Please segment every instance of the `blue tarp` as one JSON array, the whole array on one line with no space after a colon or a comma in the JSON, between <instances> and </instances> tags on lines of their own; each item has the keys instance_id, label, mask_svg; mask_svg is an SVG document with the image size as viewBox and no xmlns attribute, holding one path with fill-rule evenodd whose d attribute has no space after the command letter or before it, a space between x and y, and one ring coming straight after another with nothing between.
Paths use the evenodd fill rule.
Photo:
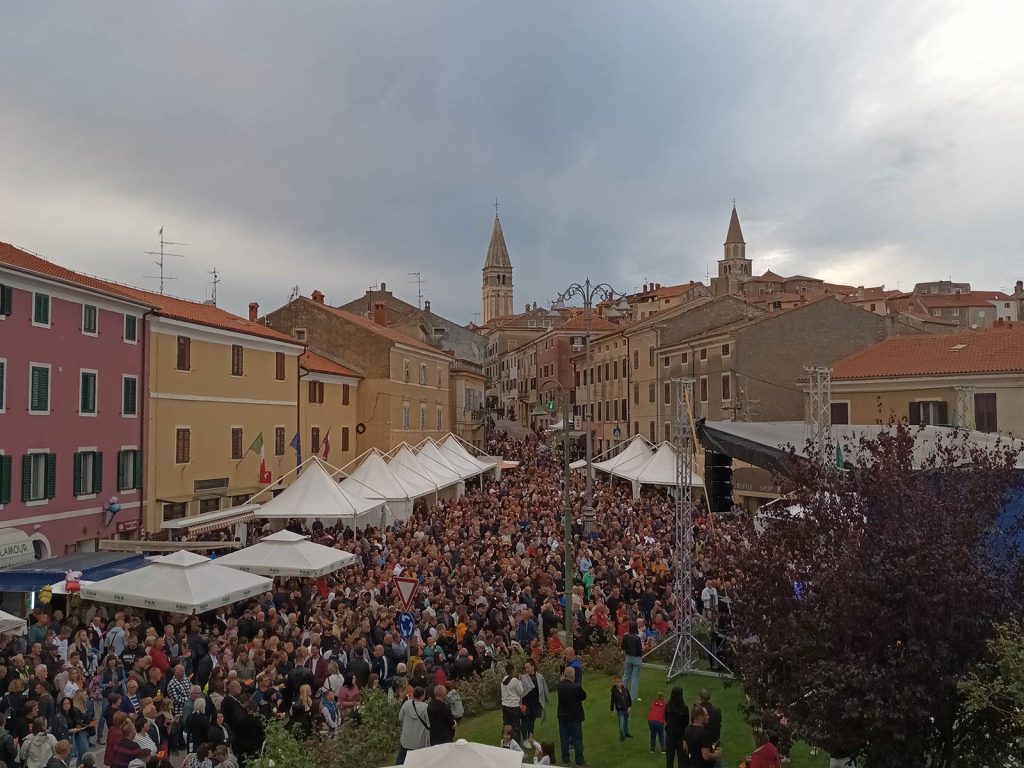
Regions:
<instances>
[{"instance_id":1,"label":"blue tarp","mask_svg":"<svg viewBox=\"0 0 1024 768\"><path fill-rule=\"evenodd\" d=\"M82 571L81 580L97 581L141 568L148 563L142 553L102 552L91 552L66 555L16 566L0 569L0 592L34 592L45 586L55 583L64 579L68 571Z\"/></svg>"}]
</instances>

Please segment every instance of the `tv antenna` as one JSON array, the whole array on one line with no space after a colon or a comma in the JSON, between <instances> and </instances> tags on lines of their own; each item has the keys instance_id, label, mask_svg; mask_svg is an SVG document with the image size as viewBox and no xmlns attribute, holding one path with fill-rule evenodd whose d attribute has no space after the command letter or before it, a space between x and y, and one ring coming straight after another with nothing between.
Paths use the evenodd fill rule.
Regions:
<instances>
[{"instance_id":1,"label":"tv antenna","mask_svg":"<svg viewBox=\"0 0 1024 768\"><path fill-rule=\"evenodd\" d=\"M298 298L300 294L300 288L298 285L294 285L291 290L289 296L288 303L290 303Z\"/></svg>"},{"instance_id":2,"label":"tv antenna","mask_svg":"<svg viewBox=\"0 0 1024 768\"><path fill-rule=\"evenodd\" d=\"M212 275L211 292L211 301L213 306L217 306L217 287L221 280L216 267L207 273Z\"/></svg>"},{"instance_id":3,"label":"tv antenna","mask_svg":"<svg viewBox=\"0 0 1024 768\"><path fill-rule=\"evenodd\" d=\"M418 303L417 305L418 309L422 309L422 302L423 296L422 287L426 284L426 280L422 279L420 272L409 272L408 275L414 277L415 279L407 282L417 284L417 297Z\"/></svg>"},{"instance_id":4,"label":"tv antenna","mask_svg":"<svg viewBox=\"0 0 1024 768\"><path fill-rule=\"evenodd\" d=\"M187 246L187 244L179 242L167 241L164 238L164 228L162 225L159 231L160 238L159 243L160 251L146 251L145 254L160 257L154 263L159 267L159 276L144 276L145 279L159 279L159 294L164 295L164 284L165 280L174 280L178 278L165 276L165 256L171 256L184 258L184 254L170 253L165 251L165 246Z\"/></svg>"}]
</instances>

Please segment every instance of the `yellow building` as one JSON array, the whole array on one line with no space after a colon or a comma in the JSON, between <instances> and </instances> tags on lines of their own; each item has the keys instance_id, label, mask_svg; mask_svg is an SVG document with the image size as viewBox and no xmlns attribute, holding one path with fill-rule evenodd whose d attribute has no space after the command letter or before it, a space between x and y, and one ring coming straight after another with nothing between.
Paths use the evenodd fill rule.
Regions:
<instances>
[{"instance_id":1,"label":"yellow building","mask_svg":"<svg viewBox=\"0 0 1024 768\"><path fill-rule=\"evenodd\" d=\"M299 404L302 440L309 453L320 455L337 468L343 467L357 457L358 388L362 375L353 369L318 353L307 351L300 359L302 382L299 388Z\"/></svg>"},{"instance_id":2,"label":"yellow building","mask_svg":"<svg viewBox=\"0 0 1024 768\"><path fill-rule=\"evenodd\" d=\"M298 426L296 401L302 345L271 329L218 308L141 291L131 292L157 308L146 319L145 356L147 390L144 407L146 441L143 526L147 532L157 532L165 522L241 505L270 481L295 467L295 456L288 446ZM261 477L261 459L257 450L250 450L262 434L266 473Z\"/></svg>"}]
</instances>

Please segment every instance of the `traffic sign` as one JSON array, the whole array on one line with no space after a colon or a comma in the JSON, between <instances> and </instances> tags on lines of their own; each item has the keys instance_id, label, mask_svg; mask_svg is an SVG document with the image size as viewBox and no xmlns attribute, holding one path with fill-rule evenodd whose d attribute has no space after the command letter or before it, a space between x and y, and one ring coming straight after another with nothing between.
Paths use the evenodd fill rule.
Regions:
<instances>
[{"instance_id":1,"label":"traffic sign","mask_svg":"<svg viewBox=\"0 0 1024 768\"><path fill-rule=\"evenodd\" d=\"M408 640L414 635L415 629L415 623L413 615L406 611L399 615L397 623L399 631L403 639Z\"/></svg>"},{"instance_id":2,"label":"traffic sign","mask_svg":"<svg viewBox=\"0 0 1024 768\"><path fill-rule=\"evenodd\" d=\"M411 607L413 598L418 587L418 579L410 577L393 576L393 582L398 595L399 601L405 611Z\"/></svg>"},{"instance_id":3,"label":"traffic sign","mask_svg":"<svg viewBox=\"0 0 1024 768\"><path fill-rule=\"evenodd\" d=\"M617 425L613 430L613 436L617 437L621 435L621 430Z\"/></svg>"}]
</instances>

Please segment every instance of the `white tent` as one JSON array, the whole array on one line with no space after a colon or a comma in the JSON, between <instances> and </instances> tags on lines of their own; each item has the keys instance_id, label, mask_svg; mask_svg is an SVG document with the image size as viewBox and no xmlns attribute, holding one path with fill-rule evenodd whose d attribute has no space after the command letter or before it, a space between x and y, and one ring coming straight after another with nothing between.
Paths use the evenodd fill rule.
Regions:
<instances>
[{"instance_id":1,"label":"white tent","mask_svg":"<svg viewBox=\"0 0 1024 768\"><path fill-rule=\"evenodd\" d=\"M634 498L639 496L640 487L644 485L675 486L677 482L676 473L676 448L668 442L662 442L646 462L640 465L634 460L623 462L617 467L611 471L612 476L632 481ZM703 487L703 483L699 474L694 470L692 474L692 486L697 487Z\"/></svg>"},{"instance_id":2,"label":"white tent","mask_svg":"<svg viewBox=\"0 0 1024 768\"><path fill-rule=\"evenodd\" d=\"M434 442L430 440L425 440L415 449L415 453L420 463L431 476L439 488L455 487L455 496L460 496L464 493L465 485L461 474L454 468L450 462L439 450Z\"/></svg>"},{"instance_id":3,"label":"white tent","mask_svg":"<svg viewBox=\"0 0 1024 768\"><path fill-rule=\"evenodd\" d=\"M437 493L439 489L438 484L434 482L429 472L422 464L407 444L401 444L388 461L388 467L409 490L410 497L415 498Z\"/></svg>"},{"instance_id":4,"label":"white tent","mask_svg":"<svg viewBox=\"0 0 1024 768\"><path fill-rule=\"evenodd\" d=\"M497 459L478 457L468 452L462 442L454 434L448 434L439 444L439 446L446 456L455 456L461 459L469 466L476 468L475 474L478 474L495 469Z\"/></svg>"},{"instance_id":5,"label":"white tent","mask_svg":"<svg viewBox=\"0 0 1024 768\"><path fill-rule=\"evenodd\" d=\"M478 476L487 470L482 468L479 463L474 461L462 451L453 448L442 442L434 442L434 445L440 455L451 464L454 469L458 472L463 479L467 479Z\"/></svg>"},{"instance_id":6,"label":"white tent","mask_svg":"<svg viewBox=\"0 0 1024 768\"><path fill-rule=\"evenodd\" d=\"M21 635L26 632L27 624L26 620L0 610L0 634L10 634Z\"/></svg>"},{"instance_id":7,"label":"white tent","mask_svg":"<svg viewBox=\"0 0 1024 768\"><path fill-rule=\"evenodd\" d=\"M215 561L219 565L267 576L293 576L311 578L322 576L359 562L359 558L351 553L309 541L306 537L285 529L266 537L256 544L220 557Z\"/></svg>"},{"instance_id":8,"label":"white tent","mask_svg":"<svg viewBox=\"0 0 1024 768\"><path fill-rule=\"evenodd\" d=\"M634 467L638 469L648 462L653 457L654 452L646 441L639 435L635 435L618 454L609 459L593 463L594 468L604 472L616 474L615 470L620 467Z\"/></svg>"},{"instance_id":9,"label":"white tent","mask_svg":"<svg viewBox=\"0 0 1024 768\"><path fill-rule=\"evenodd\" d=\"M376 449L366 453L359 465L340 484L342 489L372 499L386 500L389 513L384 521L390 523L396 519L405 520L411 516L415 496L410 494L409 490L391 470Z\"/></svg>"},{"instance_id":10,"label":"white tent","mask_svg":"<svg viewBox=\"0 0 1024 768\"><path fill-rule=\"evenodd\" d=\"M343 488L331 476L319 457L313 457L307 461L298 477L278 495L263 505L256 512L257 518L278 519L302 518L308 520L318 519L333 524L340 522L348 523L355 528L380 525L384 516L384 502L381 498L369 499L350 488Z\"/></svg>"},{"instance_id":11,"label":"white tent","mask_svg":"<svg viewBox=\"0 0 1024 768\"><path fill-rule=\"evenodd\" d=\"M459 740L453 743L447 743L408 752L405 763L408 768L518 768L522 766L523 753L505 749L498 747Z\"/></svg>"},{"instance_id":12,"label":"white tent","mask_svg":"<svg viewBox=\"0 0 1024 768\"><path fill-rule=\"evenodd\" d=\"M273 583L271 579L219 565L212 559L184 550L169 555L154 558L149 565L135 571L115 576L83 587L80 594L84 598L98 602L168 611L185 614L200 613L255 597L271 589Z\"/></svg>"}]
</instances>

